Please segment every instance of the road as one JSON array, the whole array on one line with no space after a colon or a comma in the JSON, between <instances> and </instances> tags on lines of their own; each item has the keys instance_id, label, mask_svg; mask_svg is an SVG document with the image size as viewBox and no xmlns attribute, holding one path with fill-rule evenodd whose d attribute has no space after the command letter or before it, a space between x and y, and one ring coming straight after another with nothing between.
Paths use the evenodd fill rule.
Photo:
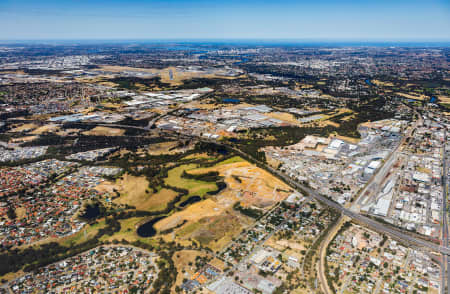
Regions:
<instances>
[{"instance_id":1,"label":"road","mask_svg":"<svg viewBox=\"0 0 450 294\"><path fill-rule=\"evenodd\" d=\"M448 248L448 238L449 230L448 232L447 205L448 188L447 183L447 153L446 144L444 144L443 157L443 171L442 175L443 195L442 200L443 198L442 205L442 245ZM442 276L441 287L442 288L441 293L445 293L445 286L447 286L447 293L450 294L450 271L449 273L450 265L450 261L448 256L444 255L443 258ZM444 131L444 138L446 138L446 131ZM447 275L444 275L445 271L444 270L445 268L447 272ZM445 283L445 276L447 277L447 281Z\"/></svg>"},{"instance_id":2,"label":"road","mask_svg":"<svg viewBox=\"0 0 450 294\"><path fill-rule=\"evenodd\" d=\"M377 221L346 208L322 195L308 187L296 181L285 174L252 157L248 154L228 144L221 143L214 140L199 137L192 135L183 134L179 136L195 139L205 142L210 143L226 148L230 149L244 157L250 159L255 163L264 168L293 187L308 194L326 205L339 211L343 214L362 224L366 225L374 230L388 235L398 240L434 251L446 255L450 255L450 248L444 245L440 245L412 236L390 226ZM148 130L148 127L143 127L115 124L106 124L98 123L95 125L119 127L143 130Z\"/></svg>"},{"instance_id":3,"label":"road","mask_svg":"<svg viewBox=\"0 0 450 294\"><path fill-rule=\"evenodd\" d=\"M344 222L345 218L341 216L334 225L334 226L327 235L324 239L320 245L319 254L320 259L318 263L319 265L318 275L320 282L322 290L326 294L333 294L333 293L329 287L325 271L326 255L328 246Z\"/></svg>"},{"instance_id":4,"label":"road","mask_svg":"<svg viewBox=\"0 0 450 294\"><path fill-rule=\"evenodd\" d=\"M403 137L395 149L389 155L386 159L384 163L375 174L376 175L372 176L359 195L360 195L353 204L350 208L355 212L359 212L362 205L370 198L370 194L376 196L381 189L381 185L386 176L391 169L393 164L395 163L398 157L400 150L401 146L405 143L406 139L410 137L417 126L422 124L423 122L422 118L420 114L416 112L419 118L409 130L407 134Z\"/></svg>"},{"instance_id":5,"label":"road","mask_svg":"<svg viewBox=\"0 0 450 294\"><path fill-rule=\"evenodd\" d=\"M349 217L354 220L367 226L378 232L386 234L395 239L420 247L426 248L432 251L438 252L445 255L450 255L450 249L448 246L444 246L427 241L403 232L399 229L393 228L389 225L379 222L367 217L354 212L350 209L346 208L302 184L297 182L285 174L255 159L249 155L234 147L213 141L200 138L200 140L210 143L213 143L220 146L231 149L242 156L249 158L253 161L295 188L306 193L310 196L313 197L326 205L339 211L344 215Z\"/></svg>"}]
</instances>

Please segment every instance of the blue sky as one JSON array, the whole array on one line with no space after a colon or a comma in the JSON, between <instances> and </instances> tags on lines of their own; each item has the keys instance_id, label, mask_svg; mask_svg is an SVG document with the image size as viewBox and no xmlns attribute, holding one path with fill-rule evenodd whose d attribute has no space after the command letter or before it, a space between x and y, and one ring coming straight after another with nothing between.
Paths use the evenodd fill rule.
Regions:
<instances>
[{"instance_id":1,"label":"blue sky","mask_svg":"<svg viewBox=\"0 0 450 294\"><path fill-rule=\"evenodd\" d=\"M145 1L141 0L71 0L0 0L0 40L74 39L279 39L384 41L450 41L450 0L314 0L310 1L296 0L261 1L247 0L224 0L220 1L192 0Z\"/></svg>"}]
</instances>

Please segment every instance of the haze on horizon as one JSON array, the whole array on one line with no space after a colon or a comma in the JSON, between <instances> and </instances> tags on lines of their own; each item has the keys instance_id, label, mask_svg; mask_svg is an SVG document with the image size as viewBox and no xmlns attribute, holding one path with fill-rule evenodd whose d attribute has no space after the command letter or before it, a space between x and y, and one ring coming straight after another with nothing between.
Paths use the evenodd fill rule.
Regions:
<instances>
[{"instance_id":1,"label":"haze on horizon","mask_svg":"<svg viewBox=\"0 0 450 294\"><path fill-rule=\"evenodd\" d=\"M260 3L255 0L239 0L217 1L195 0L154 1L134 0L91 0L67 1L45 0L41 1L25 0L0 0L0 26L4 28L0 33L0 40L51 40L97 39L281 39L338 40L348 40L371 41L377 40L402 41L450 41L450 0L380 0L376 1L356 0L324 0L306 1L283 0Z\"/></svg>"}]
</instances>

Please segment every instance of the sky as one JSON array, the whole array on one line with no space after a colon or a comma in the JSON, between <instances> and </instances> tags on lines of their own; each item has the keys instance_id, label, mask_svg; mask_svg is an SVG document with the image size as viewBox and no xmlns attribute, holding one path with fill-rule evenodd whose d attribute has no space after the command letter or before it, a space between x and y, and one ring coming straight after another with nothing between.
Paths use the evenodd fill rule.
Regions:
<instances>
[{"instance_id":1,"label":"sky","mask_svg":"<svg viewBox=\"0 0 450 294\"><path fill-rule=\"evenodd\" d=\"M169 0L163 1L123 0L0 0L0 40L39 40L124 39L128 40L147 39L269 39L375 41L450 41L450 0L309 0L280 0L276 1L252 0Z\"/></svg>"}]
</instances>

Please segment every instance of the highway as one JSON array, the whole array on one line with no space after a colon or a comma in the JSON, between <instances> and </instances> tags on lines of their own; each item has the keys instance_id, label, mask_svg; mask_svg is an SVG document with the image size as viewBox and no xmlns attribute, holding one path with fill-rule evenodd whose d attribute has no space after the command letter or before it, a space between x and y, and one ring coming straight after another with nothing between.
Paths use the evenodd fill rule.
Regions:
<instances>
[{"instance_id":1,"label":"highway","mask_svg":"<svg viewBox=\"0 0 450 294\"><path fill-rule=\"evenodd\" d=\"M432 251L440 253L444 255L450 255L450 248L446 245L441 245L428 241L419 238L403 232L400 230L367 217L342 206L308 187L296 181L285 174L263 163L244 152L228 144L221 143L210 139L198 137L191 135L183 134L179 136L184 136L188 138L195 139L205 142L210 143L226 148L230 149L244 157L248 158L259 165L297 189L305 192L310 196L315 198L326 205L339 211L344 215L381 233L384 233L395 239L402 241L408 244L412 244L416 246L426 248ZM143 130L147 130L147 128L127 125L118 125L114 124L113 126L138 129ZM107 124L96 124L99 125L109 125Z\"/></svg>"},{"instance_id":2,"label":"highway","mask_svg":"<svg viewBox=\"0 0 450 294\"><path fill-rule=\"evenodd\" d=\"M227 148L229 148L241 155L250 159L295 188L306 193L328 206L340 211L343 215L347 216L356 221L363 224L380 233L384 233L395 239L402 241L408 244L412 244L418 247L423 247L435 252L438 252L445 255L450 255L450 249L449 247L430 242L408 234L401 231L401 230L393 228L390 225L384 224L355 212L350 209L346 208L300 183L297 182L285 174L255 159L246 153L245 153L240 150L229 145L210 140L206 140L200 137L200 140Z\"/></svg>"},{"instance_id":3,"label":"highway","mask_svg":"<svg viewBox=\"0 0 450 294\"><path fill-rule=\"evenodd\" d=\"M447 206L448 186L447 179L448 175L447 174L447 150L446 145L444 145L443 156L443 171L442 178L443 192L442 213L443 211L442 220L443 224L442 231L443 229L442 236L442 245L448 248L448 237L449 239L448 232L449 234L448 228L448 224L447 213L448 215ZM447 280L446 282L448 294L450 294L450 271L449 273L450 265L450 261L447 255L443 255L443 263L442 272L446 268L447 272ZM443 272L442 274L442 280L441 284L443 289L440 293L445 293L445 276ZM446 138L446 131L444 131L444 138Z\"/></svg>"},{"instance_id":4,"label":"highway","mask_svg":"<svg viewBox=\"0 0 450 294\"><path fill-rule=\"evenodd\" d=\"M230 149L241 155L245 158L249 158L255 163L264 168L293 187L308 194L310 196L315 198L326 205L339 211L344 215L381 233L384 233L395 239L402 241L408 244L412 244L416 246L426 248L432 251L446 255L450 255L450 249L448 246L436 244L405 233L386 224L374 220L344 207L300 183L289 177L285 174L279 171L274 169L266 164L259 161L248 154L228 144L221 143L216 141L191 135L181 134L180 135L188 138L195 139L205 142L210 143L226 148ZM94 123L87 123L94 125L109 126L144 130L148 130L148 127L142 127L116 124Z\"/></svg>"}]
</instances>

